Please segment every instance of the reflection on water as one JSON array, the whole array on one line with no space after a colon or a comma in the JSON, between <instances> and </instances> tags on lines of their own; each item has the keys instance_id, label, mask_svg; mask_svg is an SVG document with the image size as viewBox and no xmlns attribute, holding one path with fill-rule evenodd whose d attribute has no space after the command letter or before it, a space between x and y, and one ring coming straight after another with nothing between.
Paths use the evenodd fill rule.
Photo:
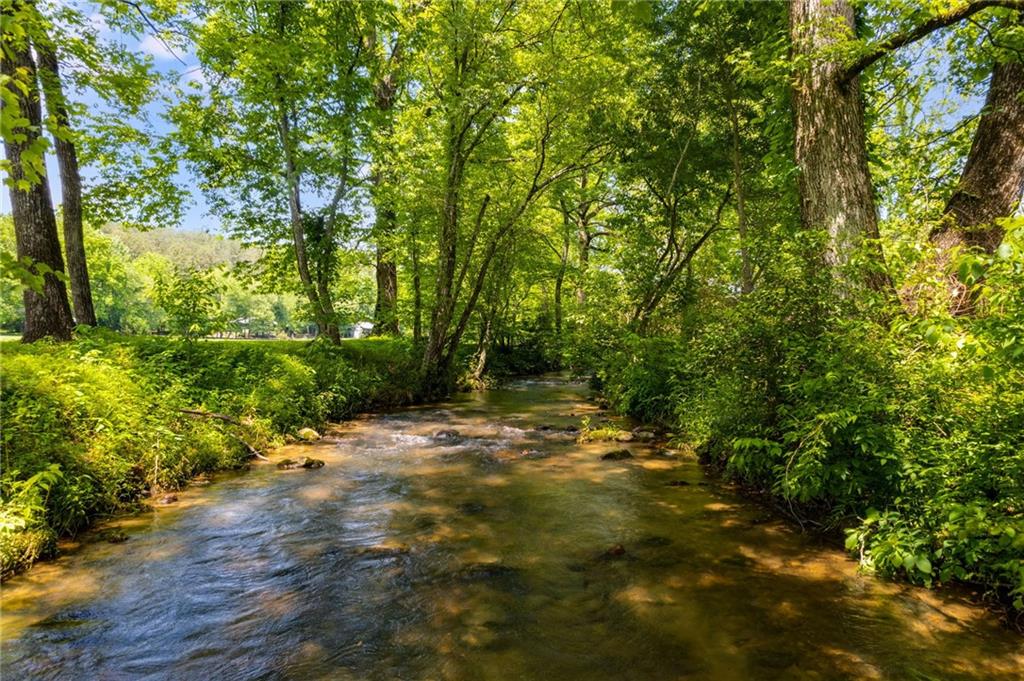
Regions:
<instances>
[{"instance_id":1,"label":"reflection on water","mask_svg":"<svg viewBox=\"0 0 1024 681\"><path fill-rule=\"evenodd\" d=\"M951 597L871 580L839 553L795 534L717 484L706 484L696 464L630 442L633 459L603 462L600 455L624 445L578 444L562 428L595 411L581 386L557 380L527 381L446 404L369 417L350 423L336 442L289 447L274 459L310 454L327 462L321 470L279 471L270 463L181 495L180 503L122 522L131 539L124 544L92 543L8 583L3 590L3 673L5 678L102 679L142 678L195 679L1020 679L1024 673L1021 639L998 626L989 614Z\"/></svg>"}]
</instances>

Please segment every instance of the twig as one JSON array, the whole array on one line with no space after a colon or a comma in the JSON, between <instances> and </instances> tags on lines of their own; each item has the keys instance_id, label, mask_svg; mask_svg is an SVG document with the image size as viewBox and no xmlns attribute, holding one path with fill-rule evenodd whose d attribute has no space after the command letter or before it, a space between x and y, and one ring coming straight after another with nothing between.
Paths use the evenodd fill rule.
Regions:
<instances>
[{"instance_id":1,"label":"twig","mask_svg":"<svg viewBox=\"0 0 1024 681\"><path fill-rule=\"evenodd\" d=\"M181 413L204 418L208 418L220 420L235 425L241 425L239 421L227 415L199 410L184 409L177 410Z\"/></svg>"}]
</instances>

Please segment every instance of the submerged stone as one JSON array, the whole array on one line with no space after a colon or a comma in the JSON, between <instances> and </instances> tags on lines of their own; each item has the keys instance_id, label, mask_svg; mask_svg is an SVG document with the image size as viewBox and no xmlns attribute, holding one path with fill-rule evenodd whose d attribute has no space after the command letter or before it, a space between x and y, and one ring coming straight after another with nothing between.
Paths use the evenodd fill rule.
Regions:
<instances>
[{"instance_id":1,"label":"submerged stone","mask_svg":"<svg viewBox=\"0 0 1024 681\"><path fill-rule=\"evenodd\" d=\"M122 543L128 540L128 535L123 530L115 528L106 530L100 533L100 538L110 543Z\"/></svg>"},{"instance_id":2,"label":"submerged stone","mask_svg":"<svg viewBox=\"0 0 1024 681\"><path fill-rule=\"evenodd\" d=\"M603 552L599 557L606 560L611 559L618 559L626 556L627 552L625 548L622 544L614 544Z\"/></svg>"},{"instance_id":3,"label":"submerged stone","mask_svg":"<svg viewBox=\"0 0 1024 681\"><path fill-rule=\"evenodd\" d=\"M383 558L389 558L403 556L409 554L411 550L407 545L373 545L358 548L356 551L357 555L366 555Z\"/></svg>"},{"instance_id":4,"label":"submerged stone","mask_svg":"<svg viewBox=\"0 0 1024 681\"><path fill-rule=\"evenodd\" d=\"M48 629L61 629L75 627L89 624L95 621L93 614L88 611L66 611L47 617L32 624L32 627Z\"/></svg>"},{"instance_id":5,"label":"submerged stone","mask_svg":"<svg viewBox=\"0 0 1024 681\"><path fill-rule=\"evenodd\" d=\"M662 547L670 545L672 541L670 538L656 535L651 535L641 539L639 543L644 546L649 547Z\"/></svg>"},{"instance_id":6,"label":"submerged stone","mask_svg":"<svg viewBox=\"0 0 1024 681\"><path fill-rule=\"evenodd\" d=\"M617 461L634 458L629 449L621 449L619 450L614 450L601 456L601 460Z\"/></svg>"},{"instance_id":7,"label":"submerged stone","mask_svg":"<svg viewBox=\"0 0 1024 681\"><path fill-rule=\"evenodd\" d=\"M326 463L322 460L309 457L300 457L297 459L285 459L277 463L277 468L281 470L291 470L300 468L309 469L314 469L323 467Z\"/></svg>"},{"instance_id":8,"label":"submerged stone","mask_svg":"<svg viewBox=\"0 0 1024 681\"><path fill-rule=\"evenodd\" d=\"M667 483L666 482L666 486L675 487L691 486L691 483L685 480L674 480Z\"/></svg>"},{"instance_id":9,"label":"submerged stone","mask_svg":"<svg viewBox=\"0 0 1024 681\"><path fill-rule=\"evenodd\" d=\"M458 510L465 515L476 515L482 513L486 510L486 506L478 502L467 502L458 505Z\"/></svg>"},{"instance_id":10,"label":"submerged stone","mask_svg":"<svg viewBox=\"0 0 1024 681\"><path fill-rule=\"evenodd\" d=\"M460 437L460 431L453 429L443 429L438 431L434 433L434 438L441 439L452 439Z\"/></svg>"},{"instance_id":11,"label":"submerged stone","mask_svg":"<svg viewBox=\"0 0 1024 681\"><path fill-rule=\"evenodd\" d=\"M528 590L522 579L522 572L517 568L500 563L474 563L462 568L457 574L457 578L462 582L485 583L491 587L506 592L525 594Z\"/></svg>"}]
</instances>

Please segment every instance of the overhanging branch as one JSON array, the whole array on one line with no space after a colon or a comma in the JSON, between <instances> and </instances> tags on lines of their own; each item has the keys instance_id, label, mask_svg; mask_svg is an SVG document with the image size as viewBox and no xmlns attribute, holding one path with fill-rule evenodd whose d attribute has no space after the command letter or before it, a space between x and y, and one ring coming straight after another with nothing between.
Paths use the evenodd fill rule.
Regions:
<instances>
[{"instance_id":1,"label":"overhanging branch","mask_svg":"<svg viewBox=\"0 0 1024 681\"><path fill-rule=\"evenodd\" d=\"M921 24L905 31L898 32L879 42L868 52L847 68L842 77L843 82L849 82L867 68L891 52L925 37L935 31L966 19L983 10L994 7L1000 7L1024 11L1024 0L972 0L953 9L937 14Z\"/></svg>"}]
</instances>

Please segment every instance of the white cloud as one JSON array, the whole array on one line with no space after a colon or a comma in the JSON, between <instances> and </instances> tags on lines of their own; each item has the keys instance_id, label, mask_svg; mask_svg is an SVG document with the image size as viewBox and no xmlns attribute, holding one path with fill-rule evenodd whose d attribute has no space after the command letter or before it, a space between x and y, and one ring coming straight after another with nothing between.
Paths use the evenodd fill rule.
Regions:
<instances>
[{"instance_id":1,"label":"white cloud","mask_svg":"<svg viewBox=\"0 0 1024 681\"><path fill-rule=\"evenodd\" d=\"M175 53L169 49L163 41L153 35L148 35L139 43L139 49L148 54L153 56L156 60L172 60L176 59Z\"/></svg>"},{"instance_id":2,"label":"white cloud","mask_svg":"<svg viewBox=\"0 0 1024 681\"><path fill-rule=\"evenodd\" d=\"M101 13L97 12L89 15L88 20L89 24L97 31L99 35L104 36L110 32L110 28L104 16Z\"/></svg>"}]
</instances>

